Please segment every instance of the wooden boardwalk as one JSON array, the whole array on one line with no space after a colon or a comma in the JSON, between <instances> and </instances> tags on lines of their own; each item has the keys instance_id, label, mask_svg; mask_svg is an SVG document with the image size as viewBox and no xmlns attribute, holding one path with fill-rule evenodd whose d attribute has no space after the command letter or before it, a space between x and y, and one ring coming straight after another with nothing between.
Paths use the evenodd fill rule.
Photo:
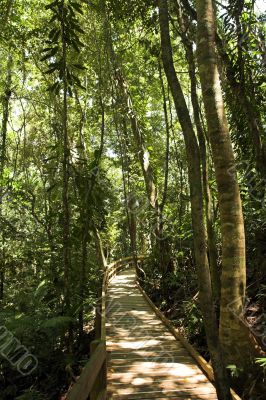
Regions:
<instances>
[{"instance_id":1,"label":"wooden boardwalk","mask_svg":"<svg viewBox=\"0 0 266 400\"><path fill-rule=\"evenodd\" d=\"M130 399L154 399L161 400L165 399L180 400L217 400L215 389L180 341L178 341L157 316L135 283L135 271L131 268L121 272L111 280L108 291L106 317L107 346L108 356L107 364L108 374L107 399Z\"/></svg>"}]
</instances>

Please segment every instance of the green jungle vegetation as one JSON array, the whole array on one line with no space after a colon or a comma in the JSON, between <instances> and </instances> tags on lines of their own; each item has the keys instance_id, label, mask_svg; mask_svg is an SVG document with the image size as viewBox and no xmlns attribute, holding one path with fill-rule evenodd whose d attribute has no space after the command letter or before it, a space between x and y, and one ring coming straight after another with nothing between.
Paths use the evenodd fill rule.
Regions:
<instances>
[{"instance_id":1,"label":"green jungle vegetation","mask_svg":"<svg viewBox=\"0 0 266 400\"><path fill-rule=\"evenodd\" d=\"M0 400L32 400L61 399L88 359L90 342L94 337L94 312L106 264L121 257L140 254L148 256L140 272L140 282L154 302L213 366L220 399L225 399L229 383L243 399L265 399L266 337L266 196L266 83L265 12L259 8L264 3L251 0L91 0L0 0L0 278ZM31 373L23 374L11 364L2 342L7 331L38 360L38 365Z\"/></svg>"}]
</instances>

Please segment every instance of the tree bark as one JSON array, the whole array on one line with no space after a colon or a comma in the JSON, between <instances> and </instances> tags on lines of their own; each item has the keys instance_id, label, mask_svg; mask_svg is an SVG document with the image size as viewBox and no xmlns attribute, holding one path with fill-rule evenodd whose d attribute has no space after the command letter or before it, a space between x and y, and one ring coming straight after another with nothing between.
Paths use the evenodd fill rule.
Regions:
<instances>
[{"instance_id":1,"label":"tree bark","mask_svg":"<svg viewBox=\"0 0 266 400\"><path fill-rule=\"evenodd\" d=\"M156 249L157 253L161 254L160 233L160 220L164 218L160 214L160 208L158 198L158 193L155 181L154 172L150 160L150 155L145 143L142 131L136 114L134 108L131 94L116 56L111 39L110 30L110 25L107 29L108 31L109 45L109 49L113 65L114 75L118 90L119 96L121 98L122 106L129 120L142 171L146 189L147 196L149 204L153 211L154 219L153 233L156 239ZM165 273L171 268L171 264L167 259L159 256L159 260L162 271ZM166 252L162 253L166 255Z\"/></svg>"},{"instance_id":2,"label":"tree bark","mask_svg":"<svg viewBox=\"0 0 266 400\"><path fill-rule=\"evenodd\" d=\"M65 12L65 5L63 0L61 7L61 38L62 42L63 84L63 97L62 120L63 151L63 160L62 183L62 205L63 209L62 230L63 258L64 282L64 313L69 317L71 313L70 288L71 254L70 233L70 218L69 195L69 159L70 153L68 131L68 114L67 91L68 84L67 81L67 52L66 35ZM67 347L69 352L72 352L73 340L73 332L71 326L69 330L69 335L67 339Z\"/></svg>"},{"instance_id":3,"label":"tree bark","mask_svg":"<svg viewBox=\"0 0 266 400\"><path fill-rule=\"evenodd\" d=\"M195 123L198 139L200 152L202 171L202 178L205 206L208 240L208 247L209 263L212 285L213 296L216 304L219 305L221 285L220 280L220 275L218 267L218 253L216 245L216 236L214 228L214 223L211 192L209 184L209 172L207 156L207 151L205 135L200 115L200 108L198 100L197 89L196 67L193 50L193 43L189 36L189 25L186 23L179 0L175 1L180 31L181 39L184 47L189 69L189 73L191 88L191 98Z\"/></svg>"},{"instance_id":4,"label":"tree bark","mask_svg":"<svg viewBox=\"0 0 266 400\"><path fill-rule=\"evenodd\" d=\"M218 335L218 330L212 296L211 282L207 254L207 243L206 230L204 216L204 210L199 148L181 86L175 71L169 30L168 7L168 0L159 0L159 18L161 38L161 44L162 56L164 68L174 101L177 113L184 135L188 164L188 168L190 188L191 206L193 233L196 260L200 294L200 302L207 338L208 345L210 352L213 366L217 392L219 400L227 400L231 399L228 380L222 357Z\"/></svg>"},{"instance_id":5,"label":"tree bark","mask_svg":"<svg viewBox=\"0 0 266 400\"><path fill-rule=\"evenodd\" d=\"M257 170L264 179L266 176L266 146L262 139L263 137L263 128L260 116L256 109L256 101L253 95L249 97L248 93L250 94L245 85L237 81L235 77L235 68L229 56L225 50L223 42L221 38L217 32L215 32L215 38L218 52L226 72L226 76L234 99L241 108L243 115L247 122L249 129L250 137L254 148L256 159L256 164ZM181 0L184 7L193 20L197 21L197 12L190 4L188 0Z\"/></svg>"},{"instance_id":6,"label":"tree bark","mask_svg":"<svg viewBox=\"0 0 266 400\"><path fill-rule=\"evenodd\" d=\"M135 267L137 268L137 218L135 204L136 203L135 198L134 191L130 187L130 162L128 153L127 142L126 138L127 134L126 120L123 118L121 129L122 133L120 134L117 120L116 115L114 115L117 134L120 143L120 147L122 170L122 174L124 197L126 208L127 222L130 241L131 250ZM127 172L128 176L126 180L126 165L127 167Z\"/></svg>"},{"instance_id":7,"label":"tree bark","mask_svg":"<svg viewBox=\"0 0 266 400\"><path fill-rule=\"evenodd\" d=\"M12 74L12 58L9 54L7 62L7 70L5 90L2 103L3 109L3 113L1 135L1 140L0 163L0 220L2 220L2 215L3 210L2 205L3 207L4 185L3 178L6 159L6 149L7 129L9 113L9 106L11 94ZM1 239L1 244L0 267L0 302L4 297L4 292L5 270L5 235L3 229L2 221L1 222L1 227L0 231ZM9 2L10 6L11 8L11 2Z\"/></svg>"},{"instance_id":8,"label":"tree bark","mask_svg":"<svg viewBox=\"0 0 266 400\"><path fill-rule=\"evenodd\" d=\"M250 342L248 336L241 326L240 321L242 315L245 297L246 281L245 246L245 237L243 215L234 157L224 106L215 49L215 20L212 0L197 0L198 30L198 42L197 53L199 69L209 136L213 155L216 179L218 188L218 195L221 220L222 250L221 304L220 309L220 338L225 358L226 364L235 364L241 368L248 363L251 351Z\"/></svg>"},{"instance_id":9,"label":"tree bark","mask_svg":"<svg viewBox=\"0 0 266 400\"><path fill-rule=\"evenodd\" d=\"M158 205L158 229L157 248L159 251L159 256L160 264L163 271L163 265L168 265L167 272L168 270L173 271L173 263L171 259L170 243L168 239L165 234L164 223L164 208L166 203L168 190L169 166L170 139L170 129L168 113L167 104L167 100L164 83L162 71L161 60L159 60L158 65L161 88L163 100L163 106L165 125L166 137L165 158L164 179L164 183L161 202Z\"/></svg>"}]
</instances>

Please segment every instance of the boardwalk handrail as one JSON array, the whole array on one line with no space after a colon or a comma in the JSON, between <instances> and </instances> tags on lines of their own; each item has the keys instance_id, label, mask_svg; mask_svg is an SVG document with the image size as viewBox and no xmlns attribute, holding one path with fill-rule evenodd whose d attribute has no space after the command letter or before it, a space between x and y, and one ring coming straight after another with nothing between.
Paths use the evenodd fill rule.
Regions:
<instances>
[{"instance_id":1,"label":"boardwalk handrail","mask_svg":"<svg viewBox=\"0 0 266 400\"><path fill-rule=\"evenodd\" d=\"M89 360L83 369L76 383L72 386L67 395L66 400L87 400L89 395L91 400L106 400L106 394L107 371L106 362L107 357L106 348L106 297L108 284L111 278L115 276L124 266L133 261L133 257L125 257L127 258L122 258L113 262L107 266L104 272L101 291L101 295L99 307L96 308L96 325L98 325L100 332L97 332L98 338L91 343L91 355ZM141 261L146 257L144 256L138 256L137 260Z\"/></svg>"},{"instance_id":2,"label":"boardwalk handrail","mask_svg":"<svg viewBox=\"0 0 266 400\"><path fill-rule=\"evenodd\" d=\"M172 323L171 321L167 319L163 313L159 310L149 297L141 286L137 280L136 283L140 291L143 295L149 305L165 326L172 334L176 340L180 341L184 347L196 362L203 372L212 383L215 384L213 370L211 366L186 339ZM230 389L232 400L241 400L241 398L237 395L233 389Z\"/></svg>"},{"instance_id":3,"label":"boardwalk handrail","mask_svg":"<svg viewBox=\"0 0 266 400\"><path fill-rule=\"evenodd\" d=\"M126 257L113 262L107 266L103 277L100 302L100 307L96 307L96 319L99 327L98 338L91 343L91 356L77 381L72 387L67 395L66 400L87 400L88 396L92 400L106 400L107 371L106 334L106 298L108 285L111 279L125 266L134 261L134 257ZM136 275L136 283L149 305L176 339L180 341L200 367L210 381L214 383L213 370L206 360L194 349L180 332L172 324L155 305L148 296L137 280ZM231 389L232 400L241 400L241 398ZM136 257L137 261L142 261L147 257L143 255Z\"/></svg>"}]
</instances>

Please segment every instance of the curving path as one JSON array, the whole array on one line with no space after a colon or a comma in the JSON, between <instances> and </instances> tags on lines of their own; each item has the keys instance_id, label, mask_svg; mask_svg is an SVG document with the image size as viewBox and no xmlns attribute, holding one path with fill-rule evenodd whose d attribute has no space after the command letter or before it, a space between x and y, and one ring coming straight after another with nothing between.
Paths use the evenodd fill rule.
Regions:
<instances>
[{"instance_id":1,"label":"curving path","mask_svg":"<svg viewBox=\"0 0 266 400\"><path fill-rule=\"evenodd\" d=\"M108 359L107 363L108 373L107 400L116 399L154 399L161 400L165 399L180 400L216 400L217 396L214 386L209 381L185 348L173 335L156 315L135 283L135 271L132 267L121 272L110 281L108 290L106 320L107 343Z\"/></svg>"}]
</instances>

